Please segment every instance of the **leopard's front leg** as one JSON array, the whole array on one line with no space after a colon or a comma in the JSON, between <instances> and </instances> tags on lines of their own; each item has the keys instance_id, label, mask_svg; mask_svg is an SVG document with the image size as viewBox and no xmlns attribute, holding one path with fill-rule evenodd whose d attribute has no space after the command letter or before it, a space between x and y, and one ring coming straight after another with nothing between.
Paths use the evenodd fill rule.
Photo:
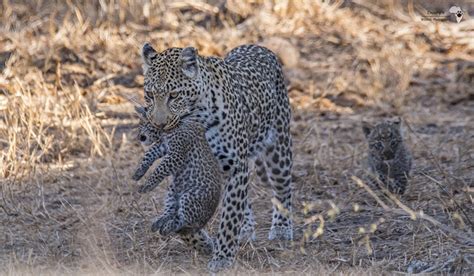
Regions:
<instances>
[{"instance_id":1,"label":"leopard's front leg","mask_svg":"<svg viewBox=\"0 0 474 276\"><path fill-rule=\"evenodd\" d=\"M164 159L163 159L155 170L152 174L152 175L147 178L144 185L140 186L138 192L140 193L144 193L148 192L152 190L158 185L167 177L171 175L173 171L174 163L168 154Z\"/></svg>"},{"instance_id":2,"label":"leopard's front leg","mask_svg":"<svg viewBox=\"0 0 474 276\"><path fill-rule=\"evenodd\" d=\"M138 191L141 193L145 193L151 191L167 177L176 172L181 170L185 163L185 158L183 158L184 154L183 152L188 149L182 148L177 148L170 145L169 154L165 156L150 177L147 178L144 185L141 186Z\"/></svg>"},{"instance_id":3,"label":"leopard's front leg","mask_svg":"<svg viewBox=\"0 0 474 276\"><path fill-rule=\"evenodd\" d=\"M146 151L144 156L143 158L132 177L132 179L136 181L140 180L147 171L156 160L163 157L166 153L166 147L164 143L156 143L151 146L151 148Z\"/></svg>"},{"instance_id":4,"label":"leopard's front leg","mask_svg":"<svg viewBox=\"0 0 474 276\"><path fill-rule=\"evenodd\" d=\"M239 236L243 220L245 204L248 194L248 166L245 162L244 158L240 163L236 165L235 169L231 175L230 181L226 184L221 217L219 228L217 235L216 243L214 246L213 258L208 265L209 270L216 272L231 267L234 263L237 252L239 248Z\"/></svg>"}]
</instances>

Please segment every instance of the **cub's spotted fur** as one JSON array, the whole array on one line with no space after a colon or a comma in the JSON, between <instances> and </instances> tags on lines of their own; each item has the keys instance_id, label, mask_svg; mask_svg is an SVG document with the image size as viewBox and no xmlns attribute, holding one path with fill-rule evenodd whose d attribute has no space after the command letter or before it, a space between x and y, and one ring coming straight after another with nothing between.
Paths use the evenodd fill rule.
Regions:
<instances>
[{"instance_id":1,"label":"cub's spotted fur","mask_svg":"<svg viewBox=\"0 0 474 276\"><path fill-rule=\"evenodd\" d=\"M142 145L146 149L152 145L160 142L163 134L163 131L153 126L150 121L146 117L146 107L138 107L134 107L138 115L139 119L138 129L138 133L137 137Z\"/></svg>"},{"instance_id":2,"label":"cub's spotted fur","mask_svg":"<svg viewBox=\"0 0 474 276\"><path fill-rule=\"evenodd\" d=\"M173 176L173 180L168 189L164 211L152 225L152 231L157 231L162 235L168 235L177 232L184 240L192 245L197 249L208 253L212 252L213 243L211 239L203 229L214 213L219 203L221 188L224 184L224 177L219 165L212 152L204 136L205 130L199 122L183 119L171 129L164 130L156 128L145 118L145 108L136 108L140 116L139 137L144 144L152 138L157 140L146 152L144 157L133 176L133 180L139 180L146 172L156 159L163 158L151 175L146 180L144 185L139 188L139 192L144 193L152 190L168 176Z\"/></svg>"},{"instance_id":3,"label":"cub's spotted fur","mask_svg":"<svg viewBox=\"0 0 474 276\"><path fill-rule=\"evenodd\" d=\"M412 163L411 156L403 141L400 129L401 122L398 120L393 122L388 121L379 123L374 126L366 122L363 123L363 130L368 142L369 148L368 162L371 170L380 181L386 185L389 191L400 194L405 192Z\"/></svg>"}]
</instances>

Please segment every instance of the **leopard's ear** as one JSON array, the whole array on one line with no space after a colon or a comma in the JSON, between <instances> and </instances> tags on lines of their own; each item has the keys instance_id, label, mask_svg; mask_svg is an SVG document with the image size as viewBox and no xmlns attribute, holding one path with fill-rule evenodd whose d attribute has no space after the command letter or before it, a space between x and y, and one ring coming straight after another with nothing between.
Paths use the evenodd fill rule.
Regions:
<instances>
[{"instance_id":1,"label":"leopard's ear","mask_svg":"<svg viewBox=\"0 0 474 276\"><path fill-rule=\"evenodd\" d=\"M156 50L152 47L150 43L147 42L143 45L142 50L142 56L145 72L149 65L150 67L156 58L158 54Z\"/></svg>"},{"instance_id":2,"label":"leopard's ear","mask_svg":"<svg viewBox=\"0 0 474 276\"><path fill-rule=\"evenodd\" d=\"M370 123L363 121L362 124L362 129L366 137L368 137L372 131L373 127Z\"/></svg>"},{"instance_id":3,"label":"leopard's ear","mask_svg":"<svg viewBox=\"0 0 474 276\"><path fill-rule=\"evenodd\" d=\"M396 117L392 122L392 125L398 128L399 130L400 128L400 126L402 121L400 117Z\"/></svg>"},{"instance_id":4,"label":"leopard's ear","mask_svg":"<svg viewBox=\"0 0 474 276\"><path fill-rule=\"evenodd\" d=\"M145 120L146 118L146 112L145 107L141 106L135 106L135 110L139 117L141 119Z\"/></svg>"},{"instance_id":5,"label":"leopard's ear","mask_svg":"<svg viewBox=\"0 0 474 276\"><path fill-rule=\"evenodd\" d=\"M183 73L189 78L193 78L197 76L198 70L197 57L198 59L198 53L196 49L192 47L187 47L182 50L180 58L181 62L181 68Z\"/></svg>"}]
</instances>

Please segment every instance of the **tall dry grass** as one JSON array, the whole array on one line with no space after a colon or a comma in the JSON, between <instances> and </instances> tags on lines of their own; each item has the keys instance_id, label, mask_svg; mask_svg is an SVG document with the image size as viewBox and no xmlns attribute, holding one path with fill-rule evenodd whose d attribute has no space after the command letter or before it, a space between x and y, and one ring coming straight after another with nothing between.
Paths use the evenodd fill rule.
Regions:
<instances>
[{"instance_id":1,"label":"tall dry grass","mask_svg":"<svg viewBox=\"0 0 474 276\"><path fill-rule=\"evenodd\" d=\"M27 75L33 82L26 87L24 82L20 81L20 77L12 73L12 80L7 89L14 92L5 100L5 106L2 110L2 127L0 131L0 135L6 138L0 157L1 175L6 178L17 178L25 176L33 177L38 168L39 170L49 169L51 165L61 166L65 160L76 157L81 157L79 153L84 153L88 156L104 156L112 143L110 134L103 129L98 118L91 110L93 104L92 99L88 99L82 94L79 86L68 88L46 84L43 75L39 72L32 72ZM56 83L61 83L61 75L58 71Z\"/></svg>"}]
</instances>

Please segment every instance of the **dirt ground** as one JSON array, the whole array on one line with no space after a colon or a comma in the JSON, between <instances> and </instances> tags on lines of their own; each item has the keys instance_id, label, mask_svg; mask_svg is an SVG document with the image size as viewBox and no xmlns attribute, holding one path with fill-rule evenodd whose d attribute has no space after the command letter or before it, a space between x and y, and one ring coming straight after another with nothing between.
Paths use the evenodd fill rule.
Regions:
<instances>
[{"instance_id":1,"label":"dirt ground","mask_svg":"<svg viewBox=\"0 0 474 276\"><path fill-rule=\"evenodd\" d=\"M0 243L0 274L14 275L33 274L205 274L208 257L194 252L177 239L161 237L150 232L151 221L162 209L166 182L146 196L136 194L137 184L130 178L143 152L135 136L136 117L133 110L133 100L141 101L143 80L139 52L144 42L149 41L160 51L170 47L195 46L200 54L222 56L235 46L247 43L263 44L276 52L283 63L293 112L292 120L295 239L291 243L271 242L266 239L271 221L271 189L251 176L250 194L257 221L257 240L243 245L231 274L387 274L395 272L472 274L474 270L474 32L473 5L459 0L465 12L460 24L451 15L446 22L421 20L431 10L430 6L392 1L180 1L3 1L0 5ZM405 140L413 155L414 167L407 192L402 196L395 196L357 180L364 177L367 147L361 127L361 121L375 122L400 116ZM214 218L209 228L215 233L217 223Z\"/></svg>"}]
</instances>

